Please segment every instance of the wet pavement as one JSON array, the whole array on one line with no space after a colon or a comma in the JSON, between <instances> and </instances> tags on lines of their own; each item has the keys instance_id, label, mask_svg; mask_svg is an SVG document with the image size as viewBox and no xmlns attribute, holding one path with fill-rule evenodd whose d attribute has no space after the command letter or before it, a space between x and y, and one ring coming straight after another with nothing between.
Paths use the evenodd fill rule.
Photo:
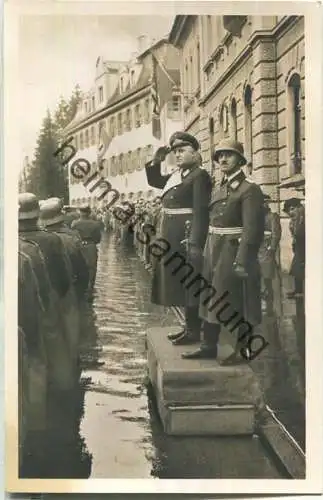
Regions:
<instances>
[{"instance_id":1,"label":"wet pavement","mask_svg":"<svg viewBox=\"0 0 323 500\"><path fill-rule=\"evenodd\" d=\"M173 312L150 303L150 276L132 249L124 247L116 242L114 236L105 234L100 248L95 298L93 304L84 311L82 356L83 366L81 382L77 396L79 411L73 425L73 431L69 437L53 436L45 477L68 478L275 478L283 477L282 471L277 469L258 437L222 438L196 437L171 437L164 434L147 381L147 373L145 343L145 331L152 326L173 326L178 323ZM265 317L264 324L269 345L265 353L253 362L255 370L259 373L268 402L277 415L304 447L304 400L303 381L299 371L301 363L292 309L289 316L285 314L281 318Z\"/></svg>"}]
</instances>

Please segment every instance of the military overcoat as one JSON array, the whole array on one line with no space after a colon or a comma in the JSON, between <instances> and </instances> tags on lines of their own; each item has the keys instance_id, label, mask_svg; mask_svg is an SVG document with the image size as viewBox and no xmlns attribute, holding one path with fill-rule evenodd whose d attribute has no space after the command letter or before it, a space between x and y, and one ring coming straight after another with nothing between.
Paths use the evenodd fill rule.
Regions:
<instances>
[{"instance_id":1,"label":"military overcoat","mask_svg":"<svg viewBox=\"0 0 323 500\"><path fill-rule=\"evenodd\" d=\"M263 194L259 186L247 179L241 170L234 179L215 186L212 192L210 207L210 233L213 228L240 228L241 232L239 236L233 235L209 234L205 245L204 256L203 276L207 283L212 286L216 294L208 301L211 296L210 290L206 290L200 294L200 314L201 318L211 323L223 324L232 314L236 314L235 318L237 321L242 318L254 325L261 323L260 268L257 255L264 235L264 203ZM248 278L243 281L235 272L234 268L236 264L244 267L248 274ZM220 315L219 310L228 303L225 310ZM223 301L219 299L223 296Z\"/></svg>"},{"instance_id":2,"label":"military overcoat","mask_svg":"<svg viewBox=\"0 0 323 500\"><path fill-rule=\"evenodd\" d=\"M185 280L181 282L187 273L189 267L178 269L182 262L179 257L169 260L172 255L179 255L184 259L184 264L189 261L187 253L187 246L183 241L188 235L188 244L200 250L201 259L192 263L197 274L201 269L202 263L202 254L207 234L209 220L208 209L212 186L210 177L206 170L196 166L185 172L179 170L167 175L162 175L160 163L154 165L150 162L145 165L148 185L162 190L161 197L162 205L157 234L154 244L158 244L160 238L168 242L160 246L168 250L162 259L153 258L152 302L159 305L168 306L191 306L198 305L198 298L191 295L185 285ZM189 235L186 229L186 221L190 222ZM184 213L175 213L181 208ZM168 212L175 209L173 213Z\"/></svg>"}]
</instances>

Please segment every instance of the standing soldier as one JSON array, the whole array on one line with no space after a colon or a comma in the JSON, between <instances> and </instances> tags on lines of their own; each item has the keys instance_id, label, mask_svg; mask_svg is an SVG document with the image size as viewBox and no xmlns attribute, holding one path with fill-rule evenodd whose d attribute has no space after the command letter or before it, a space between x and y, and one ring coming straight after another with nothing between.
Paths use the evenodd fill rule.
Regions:
<instances>
[{"instance_id":1,"label":"standing soldier","mask_svg":"<svg viewBox=\"0 0 323 500\"><path fill-rule=\"evenodd\" d=\"M52 198L47 200L41 205L40 214L41 222L48 232L57 234L60 238L64 246L68 271L71 281L71 286L64 299L64 311L65 327L69 340L70 354L76 375L79 356L80 330L80 303L87 289L89 275L87 265L83 256L81 242L74 234L75 233L64 224L64 215L62 211L62 204L60 198Z\"/></svg>"},{"instance_id":2,"label":"standing soldier","mask_svg":"<svg viewBox=\"0 0 323 500\"><path fill-rule=\"evenodd\" d=\"M41 270L41 263L48 274L49 288L49 301L45 310L41 317L40 331L44 342L46 354L48 381L47 407L48 417L48 428L53 430L58 429L63 425L64 413L70 409L71 395L75 389L75 374L73 370L66 333L63 312L64 308L63 304L70 287L70 282L63 244L57 235L40 229L38 222L40 210L38 201L35 195L31 193L21 193L19 197L19 245L31 258L35 274L40 277L45 274ZM42 284L45 291L45 283L44 278L38 280L38 284Z\"/></svg>"},{"instance_id":3,"label":"standing soldier","mask_svg":"<svg viewBox=\"0 0 323 500\"><path fill-rule=\"evenodd\" d=\"M291 198L285 201L283 211L289 215L290 219L289 229L292 236L292 243L293 257L290 270L290 275L294 276L294 290L287 293L287 298L298 298L303 297L304 291L305 269L305 252L306 248L305 227L305 209L301 202L301 200L297 198Z\"/></svg>"},{"instance_id":4,"label":"standing soldier","mask_svg":"<svg viewBox=\"0 0 323 500\"><path fill-rule=\"evenodd\" d=\"M199 316L199 299L187 290L184 284L182 274L176 271L185 265L185 259L197 273L202 268L203 250L207 234L209 220L208 213L208 207L211 191L211 180L207 171L200 168L199 144L195 137L187 133L177 132L170 137L170 148L165 146L158 149L151 162L146 163L146 173L149 186L162 190L161 197L162 206L159 236L168 242L173 254L179 257L182 262L180 267L174 258L175 265L165 264L162 259L153 259L154 265L152 288L152 302L159 305L168 306L185 306L185 328L177 334L169 334L168 338L176 345L193 343L199 340L201 323ZM161 175L161 163L170 151L174 152L178 168L171 174ZM184 233L188 222L190 226L189 236ZM186 252L182 244L186 237Z\"/></svg>"},{"instance_id":5,"label":"standing soldier","mask_svg":"<svg viewBox=\"0 0 323 500\"><path fill-rule=\"evenodd\" d=\"M203 276L207 283L211 285L219 297L226 296L226 306L220 305L221 312L209 306L205 293L200 293L200 314L204 321L203 329L204 335L203 341L199 349L182 355L185 359L217 358L218 351L217 346L222 324L227 326L231 318L235 318L236 324L238 315L253 326L261 323L260 272L258 258L258 251L264 235L264 219L263 196L260 187L247 179L241 168L246 162L242 144L232 140L224 140L215 150L213 158L218 163L224 175L220 185L215 186L212 193L210 205L210 221L209 234L205 246ZM244 348L248 359L250 353L249 334L245 335L245 323L242 330L239 325L239 333L235 351L231 356L222 362L222 364L235 364L239 359L240 348ZM224 314L226 321L220 315L228 306L235 314L228 320L228 312Z\"/></svg>"},{"instance_id":6,"label":"standing soldier","mask_svg":"<svg viewBox=\"0 0 323 500\"><path fill-rule=\"evenodd\" d=\"M277 268L276 254L281 237L281 229L280 218L278 214L271 211L269 205L270 195L264 195L265 225L264 239L259 251L258 255L263 283L264 288L261 296L267 301L267 312L271 312L273 307L273 301L274 297L273 290L273 284L272 284Z\"/></svg>"},{"instance_id":7,"label":"standing soldier","mask_svg":"<svg viewBox=\"0 0 323 500\"><path fill-rule=\"evenodd\" d=\"M91 210L88 204L80 208L80 219L73 222L71 226L72 230L77 230L82 241L83 254L89 270L89 277L88 296L90 300L93 295L93 291L96 277L97 267L98 251L97 246L101 240L101 223L91 218Z\"/></svg>"}]
</instances>

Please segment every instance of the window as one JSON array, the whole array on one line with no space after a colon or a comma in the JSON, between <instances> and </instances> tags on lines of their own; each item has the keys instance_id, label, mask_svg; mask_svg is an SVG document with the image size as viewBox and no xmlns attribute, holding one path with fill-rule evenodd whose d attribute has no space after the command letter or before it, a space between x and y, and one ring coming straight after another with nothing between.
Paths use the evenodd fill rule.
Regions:
<instances>
[{"instance_id":1,"label":"window","mask_svg":"<svg viewBox=\"0 0 323 500\"><path fill-rule=\"evenodd\" d=\"M117 116L117 129L118 135L121 135L122 133L122 113L119 113Z\"/></svg>"},{"instance_id":2,"label":"window","mask_svg":"<svg viewBox=\"0 0 323 500\"><path fill-rule=\"evenodd\" d=\"M113 116L112 116L110 122L110 133L111 137L114 137L116 134L115 117Z\"/></svg>"},{"instance_id":3,"label":"window","mask_svg":"<svg viewBox=\"0 0 323 500\"><path fill-rule=\"evenodd\" d=\"M289 154L291 161L292 173L294 174L301 173L302 169L301 134L301 99L300 95L301 91L301 83L300 74L293 74L288 83L288 130Z\"/></svg>"},{"instance_id":4,"label":"window","mask_svg":"<svg viewBox=\"0 0 323 500\"><path fill-rule=\"evenodd\" d=\"M85 113L89 112L88 111L88 104L86 101L84 104Z\"/></svg>"},{"instance_id":5,"label":"window","mask_svg":"<svg viewBox=\"0 0 323 500\"><path fill-rule=\"evenodd\" d=\"M133 85L134 85L135 81L135 70L131 70L130 75L130 84Z\"/></svg>"},{"instance_id":6,"label":"window","mask_svg":"<svg viewBox=\"0 0 323 500\"><path fill-rule=\"evenodd\" d=\"M137 128L141 126L141 122L140 109L140 104L137 104L135 107L135 127Z\"/></svg>"},{"instance_id":7,"label":"window","mask_svg":"<svg viewBox=\"0 0 323 500\"><path fill-rule=\"evenodd\" d=\"M93 125L90 130L91 130L91 144L92 146L95 145L95 129Z\"/></svg>"},{"instance_id":8,"label":"window","mask_svg":"<svg viewBox=\"0 0 323 500\"><path fill-rule=\"evenodd\" d=\"M141 148L137 148L136 162L135 166L136 170L141 170L143 168L142 159L142 153Z\"/></svg>"},{"instance_id":9,"label":"window","mask_svg":"<svg viewBox=\"0 0 323 500\"><path fill-rule=\"evenodd\" d=\"M248 161L249 169L250 176L252 172L252 158L253 154L252 133L253 135L252 128L252 91L250 85L247 85L245 90L244 97L244 133L245 135L244 140L244 144L245 154Z\"/></svg>"},{"instance_id":10,"label":"window","mask_svg":"<svg viewBox=\"0 0 323 500\"><path fill-rule=\"evenodd\" d=\"M200 67L201 63L200 54L200 46L199 42L197 42L196 51L197 56L196 73L196 87L199 88L200 86Z\"/></svg>"},{"instance_id":11,"label":"window","mask_svg":"<svg viewBox=\"0 0 323 500\"><path fill-rule=\"evenodd\" d=\"M230 128L229 132L230 138L237 140L237 106L235 98L233 98L231 102L230 124Z\"/></svg>"},{"instance_id":12,"label":"window","mask_svg":"<svg viewBox=\"0 0 323 500\"><path fill-rule=\"evenodd\" d=\"M100 162L100 166L99 168L101 172L101 176L102 174L104 177L108 176L108 163L106 159L102 159Z\"/></svg>"},{"instance_id":13,"label":"window","mask_svg":"<svg viewBox=\"0 0 323 500\"><path fill-rule=\"evenodd\" d=\"M193 65L193 60L192 55L190 55L189 62L189 89L191 92L194 87L194 82Z\"/></svg>"},{"instance_id":14,"label":"window","mask_svg":"<svg viewBox=\"0 0 323 500\"><path fill-rule=\"evenodd\" d=\"M113 156L111 158L111 164L110 173L112 177L115 177L116 175L116 158L117 157Z\"/></svg>"},{"instance_id":15,"label":"window","mask_svg":"<svg viewBox=\"0 0 323 500\"><path fill-rule=\"evenodd\" d=\"M181 96L177 95L178 96L173 96L171 100L168 102L167 107L167 117L171 119L178 120L182 119L181 118Z\"/></svg>"},{"instance_id":16,"label":"window","mask_svg":"<svg viewBox=\"0 0 323 500\"><path fill-rule=\"evenodd\" d=\"M187 60L185 64L184 79L184 88L186 91L189 87L188 74L188 67Z\"/></svg>"},{"instance_id":17,"label":"window","mask_svg":"<svg viewBox=\"0 0 323 500\"><path fill-rule=\"evenodd\" d=\"M92 162L91 167L91 174L92 174L97 171L97 164L96 162Z\"/></svg>"},{"instance_id":18,"label":"window","mask_svg":"<svg viewBox=\"0 0 323 500\"><path fill-rule=\"evenodd\" d=\"M222 138L228 136L229 130L228 110L228 108L226 104L224 104L221 106L220 115L220 126Z\"/></svg>"},{"instance_id":19,"label":"window","mask_svg":"<svg viewBox=\"0 0 323 500\"><path fill-rule=\"evenodd\" d=\"M80 148L81 150L84 149L84 136L82 131L80 134Z\"/></svg>"},{"instance_id":20,"label":"window","mask_svg":"<svg viewBox=\"0 0 323 500\"><path fill-rule=\"evenodd\" d=\"M100 103L103 102L103 86L100 86L99 89L99 101Z\"/></svg>"},{"instance_id":21,"label":"window","mask_svg":"<svg viewBox=\"0 0 323 500\"><path fill-rule=\"evenodd\" d=\"M125 129L128 131L132 130L131 129L131 109L127 109L125 115Z\"/></svg>"},{"instance_id":22,"label":"window","mask_svg":"<svg viewBox=\"0 0 323 500\"><path fill-rule=\"evenodd\" d=\"M124 92L124 77L121 77L120 80L120 89L121 93Z\"/></svg>"},{"instance_id":23,"label":"window","mask_svg":"<svg viewBox=\"0 0 323 500\"><path fill-rule=\"evenodd\" d=\"M129 173L133 172L135 168L134 168L135 166L133 162L132 156L132 152L130 151L128 151L128 162L127 160L128 166L128 171Z\"/></svg>"},{"instance_id":24,"label":"window","mask_svg":"<svg viewBox=\"0 0 323 500\"><path fill-rule=\"evenodd\" d=\"M95 98L93 95L92 100L92 111L96 110L95 109Z\"/></svg>"},{"instance_id":25,"label":"window","mask_svg":"<svg viewBox=\"0 0 323 500\"><path fill-rule=\"evenodd\" d=\"M88 129L86 129L85 134L85 148L88 148L89 146L89 133Z\"/></svg>"},{"instance_id":26,"label":"window","mask_svg":"<svg viewBox=\"0 0 323 500\"><path fill-rule=\"evenodd\" d=\"M124 175L125 171L124 159L124 155L121 153L119 157L119 173L120 175Z\"/></svg>"},{"instance_id":27,"label":"window","mask_svg":"<svg viewBox=\"0 0 323 500\"><path fill-rule=\"evenodd\" d=\"M150 100L149 98L145 100L144 105L144 123L149 124L151 120L151 107Z\"/></svg>"}]
</instances>

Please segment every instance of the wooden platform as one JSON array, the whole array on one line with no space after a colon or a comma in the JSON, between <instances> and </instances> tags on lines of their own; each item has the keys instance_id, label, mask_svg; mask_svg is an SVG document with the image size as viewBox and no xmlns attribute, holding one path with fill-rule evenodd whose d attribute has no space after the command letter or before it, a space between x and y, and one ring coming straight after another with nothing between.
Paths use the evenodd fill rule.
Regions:
<instances>
[{"instance_id":1,"label":"wooden platform","mask_svg":"<svg viewBox=\"0 0 323 500\"><path fill-rule=\"evenodd\" d=\"M264 404L261 392L256 376L248 365L240 365L233 367L221 367L217 360L185 360L180 357L182 352L195 349L199 345L187 346L173 346L167 338L167 334L174 329L157 327L147 330L148 366L150 380L154 389L159 413L166 433L173 435L242 435L253 434L255 427L255 415L258 407ZM232 348L226 344L221 344L219 352L219 360L226 358L231 354Z\"/></svg>"}]
</instances>

